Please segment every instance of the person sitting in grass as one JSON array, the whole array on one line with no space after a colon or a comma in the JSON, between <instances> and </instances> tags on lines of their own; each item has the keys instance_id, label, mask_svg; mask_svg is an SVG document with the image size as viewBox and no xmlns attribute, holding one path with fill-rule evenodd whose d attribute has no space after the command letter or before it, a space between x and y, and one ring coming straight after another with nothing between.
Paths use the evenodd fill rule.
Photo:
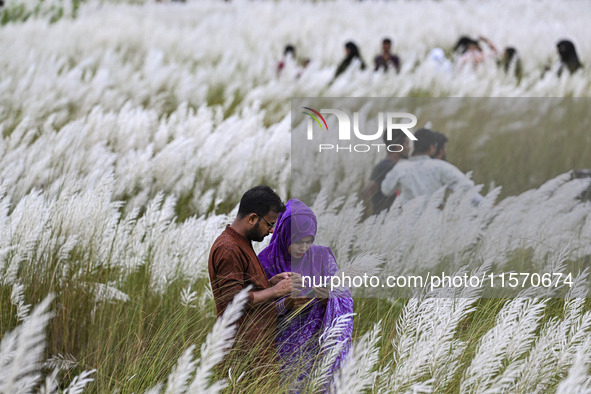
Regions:
<instances>
[{"instance_id":1,"label":"person sitting in grass","mask_svg":"<svg viewBox=\"0 0 591 394\"><path fill-rule=\"evenodd\" d=\"M286 297L276 303L278 314L278 327L276 342L284 376L283 380L295 390L302 390L312 370L311 365L319 360L319 337L327 327L331 326L336 318L353 312L353 302L349 290L330 291L326 288L312 287L300 291L307 294ZM317 220L312 210L302 202L296 199L290 199L286 205L286 211L279 215L277 226L269 245L258 256L268 278L272 278L283 272L291 272L295 281L296 275L318 278L334 275L338 269L334 255L329 247L313 245L317 230ZM353 324L351 319L340 335L339 342L343 344L343 349L329 370L331 375L336 371L350 346Z\"/></svg>"}]
</instances>

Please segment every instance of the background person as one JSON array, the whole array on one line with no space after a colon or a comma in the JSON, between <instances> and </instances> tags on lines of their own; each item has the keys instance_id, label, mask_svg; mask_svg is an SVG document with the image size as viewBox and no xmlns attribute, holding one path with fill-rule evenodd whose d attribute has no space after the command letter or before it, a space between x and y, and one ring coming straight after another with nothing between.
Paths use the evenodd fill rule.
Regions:
<instances>
[{"instance_id":1,"label":"background person","mask_svg":"<svg viewBox=\"0 0 591 394\"><path fill-rule=\"evenodd\" d=\"M450 61L446 57L443 49L439 48L434 48L429 52L428 59L428 63L436 72L451 73L452 69L452 65Z\"/></svg>"},{"instance_id":2,"label":"background person","mask_svg":"<svg viewBox=\"0 0 591 394\"><path fill-rule=\"evenodd\" d=\"M359 50L356 44L350 41L345 44L345 51L346 55L345 57L338 67L335 73L334 80L340 75L347 70L352 63L358 62L360 64L359 68L363 71L366 67L365 63L362 58Z\"/></svg>"},{"instance_id":3,"label":"background person","mask_svg":"<svg viewBox=\"0 0 591 394\"><path fill-rule=\"evenodd\" d=\"M409 141L406 135L401 130L394 130L392 136L392 140L387 140L387 133L384 133L382 137L386 146L386 157L374 167L370 176L370 183L364 189L361 194L367 212L373 214L377 214L384 210L389 209L397 195L385 196L381 191L381 185L386 175L396 164L402 158L408 158L410 149L409 146ZM402 151L398 152L398 145L402 147Z\"/></svg>"},{"instance_id":4,"label":"background person","mask_svg":"<svg viewBox=\"0 0 591 394\"><path fill-rule=\"evenodd\" d=\"M412 156L407 160L401 161L387 174L381 185L381 191L386 196L391 196L399 189L403 204L419 196L429 197L442 187L446 186L453 190L458 186L471 187L475 184L457 168L446 161L430 158L436 153L437 143L435 133L428 129L422 128L415 133L416 139ZM481 198L475 197L474 202L479 202Z\"/></svg>"},{"instance_id":5,"label":"background person","mask_svg":"<svg viewBox=\"0 0 591 394\"><path fill-rule=\"evenodd\" d=\"M467 36L462 36L454 48L454 52L459 52L460 54L458 61L459 68L469 65L476 67L485 62L489 58L496 58L498 51L495 45L490 40L483 36L479 36L478 40L475 40ZM491 50L488 54L484 52L479 43L479 41L485 42Z\"/></svg>"},{"instance_id":6,"label":"background person","mask_svg":"<svg viewBox=\"0 0 591 394\"><path fill-rule=\"evenodd\" d=\"M394 68L398 74L400 70L400 61L399 57L395 54L391 54L391 47L392 41L388 38L384 38L382 42L382 53L374 58L374 71L377 71L382 68L385 73L390 68Z\"/></svg>"},{"instance_id":7,"label":"background person","mask_svg":"<svg viewBox=\"0 0 591 394\"><path fill-rule=\"evenodd\" d=\"M282 59L278 62L276 69L276 73L279 77L281 73L285 67L287 63L294 63L295 65L296 59L296 51L294 46L290 44L289 44L285 46Z\"/></svg>"},{"instance_id":8,"label":"background person","mask_svg":"<svg viewBox=\"0 0 591 394\"><path fill-rule=\"evenodd\" d=\"M569 40L561 40L556 44L557 49L560 59L560 65L557 74L560 77L565 69L567 69L571 75L572 74L583 67L578 57L574 44Z\"/></svg>"},{"instance_id":9,"label":"background person","mask_svg":"<svg viewBox=\"0 0 591 394\"><path fill-rule=\"evenodd\" d=\"M502 56L499 60L499 65L507 74L512 73L519 81L522 76L522 69L521 60L519 55L517 51L514 47L506 47L503 52Z\"/></svg>"}]
</instances>

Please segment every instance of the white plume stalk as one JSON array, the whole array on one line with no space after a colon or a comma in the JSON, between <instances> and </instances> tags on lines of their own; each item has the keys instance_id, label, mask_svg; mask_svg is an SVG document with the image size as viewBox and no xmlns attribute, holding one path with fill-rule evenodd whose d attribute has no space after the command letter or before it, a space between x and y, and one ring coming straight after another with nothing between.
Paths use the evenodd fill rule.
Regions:
<instances>
[{"instance_id":1,"label":"white plume stalk","mask_svg":"<svg viewBox=\"0 0 591 394\"><path fill-rule=\"evenodd\" d=\"M374 325L372 330L363 335L360 339L354 342L352 347L338 372L332 385L331 393L360 393L367 389L371 389L375 383L378 376L378 372L374 370L378 361L378 356L379 350L378 343L380 339L381 321ZM389 372L384 369L383 373Z\"/></svg>"},{"instance_id":2,"label":"white plume stalk","mask_svg":"<svg viewBox=\"0 0 591 394\"><path fill-rule=\"evenodd\" d=\"M327 384L331 376L330 371L336 361L338 356L343 350L347 343L341 339L343 332L353 319L354 313L348 313L340 316L332 321L331 325L325 328L319 339L318 363L316 363L314 372L310 381L310 386L315 390L319 390Z\"/></svg>"},{"instance_id":3,"label":"white plume stalk","mask_svg":"<svg viewBox=\"0 0 591 394\"><path fill-rule=\"evenodd\" d=\"M386 391L392 390L397 392L414 391L428 387L432 390L439 391L445 390L460 366L459 360L466 347L466 343L456 338L459 323L475 309L474 305L482 289L476 288L455 289L451 288L442 288L428 293L421 298L411 298L403 310L401 315L396 324L396 335L392 342L394 349L392 360L393 366L386 365L381 368L380 375L379 389ZM461 275L463 271L458 271L455 275ZM470 274L476 274L480 271L474 271ZM480 268L486 270L487 265Z\"/></svg>"},{"instance_id":4,"label":"white plume stalk","mask_svg":"<svg viewBox=\"0 0 591 394\"><path fill-rule=\"evenodd\" d=\"M79 375L74 378L66 390L64 390L64 394L77 394L82 393L87 384L95 380L89 377L97 371L95 370L88 370L90 371L85 371Z\"/></svg>"},{"instance_id":5,"label":"white plume stalk","mask_svg":"<svg viewBox=\"0 0 591 394\"><path fill-rule=\"evenodd\" d=\"M511 384L510 373L503 374L507 365L515 362L529 350L536 336L536 332L548 300L530 299L521 295L506 304L497 316L495 326L486 333L480 340L476 352L465 374L461 384L461 391L484 392L493 385L500 385L506 389L504 385ZM507 371L512 370L508 367Z\"/></svg>"},{"instance_id":6,"label":"white plume stalk","mask_svg":"<svg viewBox=\"0 0 591 394\"><path fill-rule=\"evenodd\" d=\"M42 357L45 346L45 329L53 314L48 311L53 297L48 295L39 305L35 307L30 315L26 317L22 324L9 333L5 334L0 345L0 392L7 393L25 393L31 391L41 378L40 370Z\"/></svg>"},{"instance_id":7,"label":"white plume stalk","mask_svg":"<svg viewBox=\"0 0 591 394\"><path fill-rule=\"evenodd\" d=\"M243 313L243 309L248 299L251 286L248 286L235 296L233 300L227 307L222 316L218 318L211 331L207 336L201 347L201 357L195 361L193 354L195 346L190 346L178 360L177 364L169 376L165 394L194 393L216 393L220 391L226 386L226 382L222 380L209 383L213 367L222 361L225 356L230 350L234 342L234 336L237 330L236 323ZM160 393L162 385L158 385L147 391L151 393Z\"/></svg>"},{"instance_id":8,"label":"white plume stalk","mask_svg":"<svg viewBox=\"0 0 591 394\"><path fill-rule=\"evenodd\" d=\"M586 394L591 393L591 377L588 372L591 365L591 340L587 339L578 350L573 363L569 370L566 378L562 381L559 384L556 391L557 394Z\"/></svg>"},{"instance_id":9,"label":"white plume stalk","mask_svg":"<svg viewBox=\"0 0 591 394\"><path fill-rule=\"evenodd\" d=\"M28 316L30 309L31 305L24 303L24 286L21 284L14 284L11 295L11 303L17 307L17 320L22 321Z\"/></svg>"}]
</instances>

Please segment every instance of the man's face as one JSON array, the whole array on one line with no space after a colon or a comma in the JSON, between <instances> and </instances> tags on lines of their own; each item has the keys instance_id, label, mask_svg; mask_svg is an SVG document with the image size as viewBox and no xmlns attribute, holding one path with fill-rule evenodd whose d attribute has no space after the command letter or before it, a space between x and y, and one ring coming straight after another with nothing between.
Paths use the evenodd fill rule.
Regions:
<instances>
[{"instance_id":1,"label":"man's face","mask_svg":"<svg viewBox=\"0 0 591 394\"><path fill-rule=\"evenodd\" d=\"M391 48L391 44L387 42L384 42L382 45L384 53L389 53Z\"/></svg>"},{"instance_id":2,"label":"man's face","mask_svg":"<svg viewBox=\"0 0 591 394\"><path fill-rule=\"evenodd\" d=\"M273 211L269 211L266 215L262 216L258 216L258 219L248 235L248 237L251 241L262 242L266 236L273 232L274 226L276 222L278 217L278 213Z\"/></svg>"},{"instance_id":3,"label":"man's face","mask_svg":"<svg viewBox=\"0 0 591 394\"><path fill-rule=\"evenodd\" d=\"M444 144L438 153L435 157L437 159L442 160L446 160L446 149Z\"/></svg>"}]
</instances>

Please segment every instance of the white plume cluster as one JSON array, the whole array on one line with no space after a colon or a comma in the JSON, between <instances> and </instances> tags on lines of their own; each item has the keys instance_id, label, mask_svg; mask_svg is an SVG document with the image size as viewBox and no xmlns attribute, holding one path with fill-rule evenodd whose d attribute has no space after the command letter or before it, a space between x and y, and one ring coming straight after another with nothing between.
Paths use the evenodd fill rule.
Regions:
<instances>
[{"instance_id":1,"label":"white plume cluster","mask_svg":"<svg viewBox=\"0 0 591 394\"><path fill-rule=\"evenodd\" d=\"M50 295L37 306L33 310L29 316L25 317L23 323L10 332L4 334L0 346L0 393L31 393L42 379L41 370L43 353L45 346L45 328L53 315L49 310L49 306L54 298ZM76 394L81 392L87 384L94 380L90 377L96 370L90 370L82 373L74 378L64 393ZM57 375L58 368L46 378L45 383L40 389L40 393L57 393L58 384Z\"/></svg>"}]
</instances>

